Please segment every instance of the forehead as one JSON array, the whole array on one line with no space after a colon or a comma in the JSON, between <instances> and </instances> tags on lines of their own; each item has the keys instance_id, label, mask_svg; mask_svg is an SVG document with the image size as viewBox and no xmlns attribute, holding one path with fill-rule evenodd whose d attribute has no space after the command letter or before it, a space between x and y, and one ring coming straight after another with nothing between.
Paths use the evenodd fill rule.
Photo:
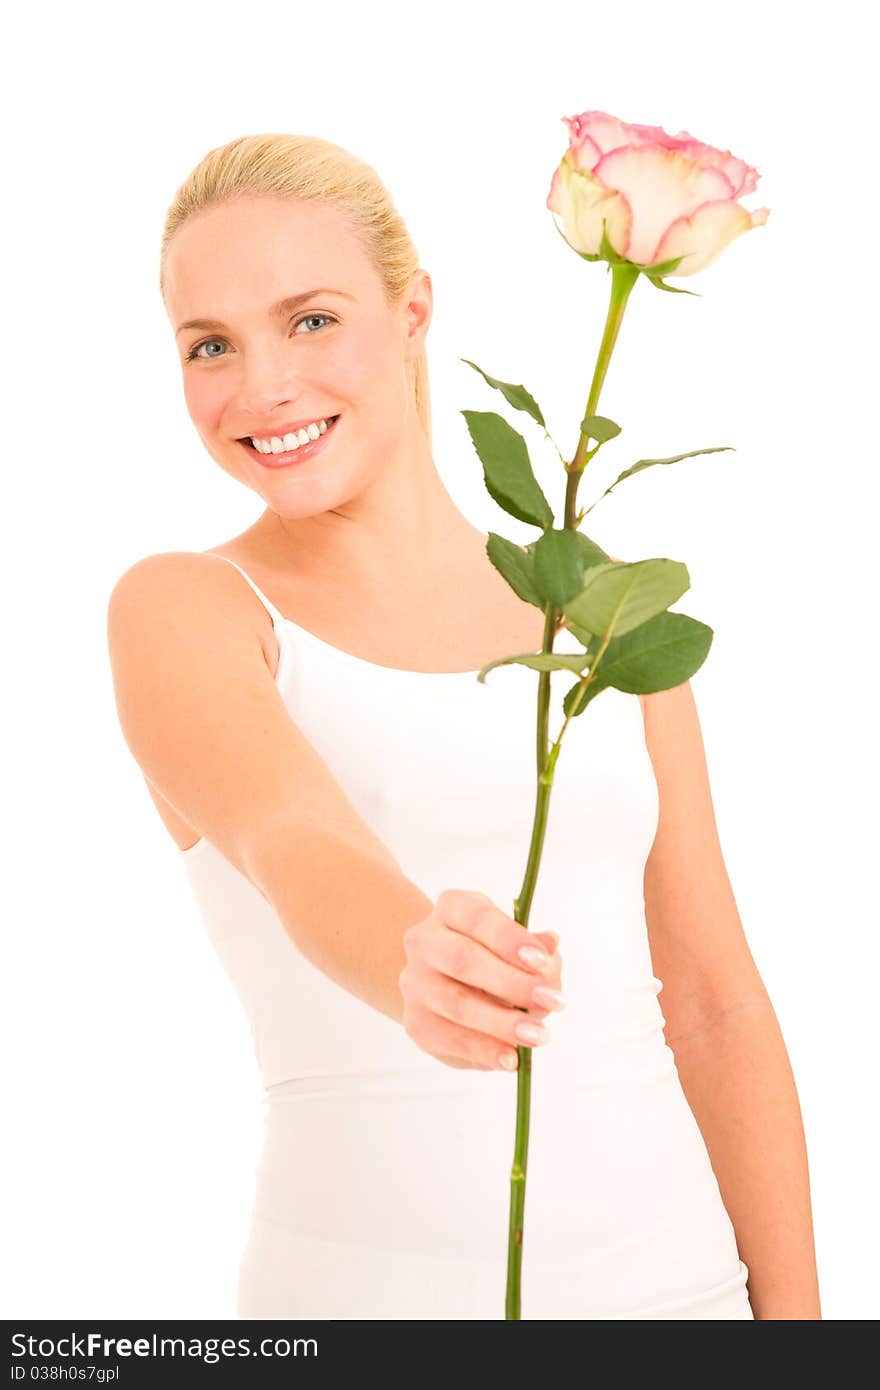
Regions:
<instances>
[{"instance_id":1,"label":"forehead","mask_svg":"<svg viewBox=\"0 0 880 1390\"><path fill-rule=\"evenodd\" d=\"M176 231L166 254L166 299L178 319L233 309L234 304L254 309L312 285L332 286L366 298L374 273L353 225L339 209L302 201L270 198L246 198L194 214Z\"/></svg>"}]
</instances>

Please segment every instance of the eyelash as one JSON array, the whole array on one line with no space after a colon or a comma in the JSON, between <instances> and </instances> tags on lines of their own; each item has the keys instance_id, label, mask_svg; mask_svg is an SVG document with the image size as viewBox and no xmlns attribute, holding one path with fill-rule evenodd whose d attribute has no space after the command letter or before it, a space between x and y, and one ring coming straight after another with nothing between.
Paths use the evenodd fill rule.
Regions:
<instances>
[{"instance_id":1,"label":"eyelash","mask_svg":"<svg viewBox=\"0 0 880 1390\"><path fill-rule=\"evenodd\" d=\"M226 341L221 338L215 337L211 337L200 341L194 345L186 355L186 362L197 360L219 360L215 358L209 359L201 359L197 358L197 353L199 349L207 343L218 341ZM295 321L294 328L298 327L300 323L312 318L319 318L331 322L335 322L332 316L321 312L313 311L313 312L303 315ZM312 336L311 333L305 336Z\"/></svg>"}]
</instances>

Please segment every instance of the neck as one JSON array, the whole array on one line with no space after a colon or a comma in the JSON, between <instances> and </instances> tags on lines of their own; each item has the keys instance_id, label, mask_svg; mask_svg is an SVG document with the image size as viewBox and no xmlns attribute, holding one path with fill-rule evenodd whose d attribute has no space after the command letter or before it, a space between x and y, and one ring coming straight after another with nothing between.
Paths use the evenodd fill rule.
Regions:
<instances>
[{"instance_id":1,"label":"neck","mask_svg":"<svg viewBox=\"0 0 880 1390\"><path fill-rule=\"evenodd\" d=\"M369 601L406 588L411 592L436 583L436 575L480 562L487 564L484 535L457 509L435 467L429 441L419 425L398 439L382 457L381 467L357 497L312 517L289 519L267 509L255 527L271 545L278 564L307 575L310 581L331 586L345 576L345 585Z\"/></svg>"}]
</instances>

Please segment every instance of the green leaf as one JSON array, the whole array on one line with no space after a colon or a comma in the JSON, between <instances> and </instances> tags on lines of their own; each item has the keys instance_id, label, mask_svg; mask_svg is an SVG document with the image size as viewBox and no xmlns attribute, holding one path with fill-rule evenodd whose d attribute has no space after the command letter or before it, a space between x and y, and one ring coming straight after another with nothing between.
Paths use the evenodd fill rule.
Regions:
<instances>
[{"instance_id":1,"label":"green leaf","mask_svg":"<svg viewBox=\"0 0 880 1390\"><path fill-rule=\"evenodd\" d=\"M658 465L668 465L684 459L712 453L727 451L736 451L733 446L717 446L696 450L670 457L654 459L642 459L621 473L607 489L586 509L585 514L590 511L621 482L643 470Z\"/></svg>"},{"instance_id":2,"label":"green leaf","mask_svg":"<svg viewBox=\"0 0 880 1390\"><path fill-rule=\"evenodd\" d=\"M697 297L704 297L696 292L677 287L670 286L666 284L654 274L646 270L643 272L648 280L657 288L666 292L683 293Z\"/></svg>"},{"instance_id":3,"label":"green leaf","mask_svg":"<svg viewBox=\"0 0 880 1390\"><path fill-rule=\"evenodd\" d=\"M585 569L595 564L602 563L614 563L609 556L598 544L577 528L567 528L576 536L578 544L583 554ZM539 543L539 539L528 543L525 548L529 553L533 553Z\"/></svg>"},{"instance_id":4,"label":"green leaf","mask_svg":"<svg viewBox=\"0 0 880 1390\"><path fill-rule=\"evenodd\" d=\"M628 693L646 694L675 687L689 679L702 665L708 654L714 635L710 627L685 614L663 611L621 637L612 639L602 657L597 675L606 684Z\"/></svg>"},{"instance_id":5,"label":"green leaf","mask_svg":"<svg viewBox=\"0 0 880 1390\"><path fill-rule=\"evenodd\" d=\"M566 623L566 630L571 632L586 648L592 643L596 635L584 627L569 619Z\"/></svg>"},{"instance_id":6,"label":"green leaf","mask_svg":"<svg viewBox=\"0 0 880 1390\"><path fill-rule=\"evenodd\" d=\"M563 605L565 616L595 634L620 636L643 623L675 602L691 585L685 564L664 558L656 558L632 563L597 564L586 572L584 586L581 593Z\"/></svg>"},{"instance_id":7,"label":"green leaf","mask_svg":"<svg viewBox=\"0 0 880 1390\"><path fill-rule=\"evenodd\" d=\"M626 693L647 694L676 687L689 679L703 664L711 647L714 634L711 628L685 614L662 612L623 636L610 641L573 717L581 713L603 689L614 688ZM563 710L567 717L572 715L579 684L574 684L563 699Z\"/></svg>"},{"instance_id":8,"label":"green leaf","mask_svg":"<svg viewBox=\"0 0 880 1390\"><path fill-rule=\"evenodd\" d=\"M489 531L486 549L488 557L520 599L542 609L545 605L534 579L534 557L532 552L497 534Z\"/></svg>"},{"instance_id":9,"label":"green leaf","mask_svg":"<svg viewBox=\"0 0 880 1390\"><path fill-rule=\"evenodd\" d=\"M541 652L517 654L494 660L481 669L476 678L481 682L485 683L485 674L495 667L508 664L520 664L539 671L550 671L562 669L579 673L589 665L590 658L588 653L546 653Z\"/></svg>"},{"instance_id":10,"label":"green leaf","mask_svg":"<svg viewBox=\"0 0 880 1390\"><path fill-rule=\"evenodd\" d=\"M548 528L534 545L534 580L543 601L542 606L549 602L560 608L583 588L585 560L583 548L575 531L569 528L557 529Z\"/></svg>"},{"instance_id":11,"label":"green leaf","mask_svg":"<svg viewBox=\"0 0 880 1390\"><path fill-rule=\"evenodd\" d=\"M580 553L577 563L584 573L594 565L615 563L599 545L580 530L573 528L564 528L572 536ZM543 539L543 537L527 544L525 549L529 558L534 557ZM538 591L539 602L538 606L545 608L551 597ZM538 580L534 568L530 571L533 586L538 590ZM565 625L574 632L574 625L570 622ZM563 607L558 601L554 600L557 607ZM562 534L558 529L554 534Z\"/></svg>"},{"instance_id":12,"label":"green leaf","mask_svg":"<svg viewBox=\"0 0 880 1390\"><path fill-rule=\"evenodd\" d=\"M594 440L599 445L620 434L622 428L609 418L596 415L586 415L580 424L580 433Z\"/></svg>"},{"instance_id":13,"label":"green leaf","mask_svg":"<svg viewBox=\"0 0 880 1390\"><path fill-rule=\"evenodd\" d=\"M566 717L576 717L584 712L593 699L606 687L600 683L598 671L596 677L584 689L579 681L569 688L563 700L563 711Z\"/></svg>"},{"instance_id":14,"label":"green leaf","mask_svg":"<svg viewBox=\"0 0 880 1390\"><path fill-rule=\"evenodd\" d=\"M553 524L553 512L533 473L525 441L498 413L463 410L472 440L483 465L485 486L493 498L506 512L523 521L544 528Z\"/></svg>"},{"instance_id":15,"label":"green leaf","mask_svg":"<svg viewBox=\"0 0 880 1390\"><path fill-rule=\"evenodd\" d=\"M523 385L506 383L492 377L475 364L467 359L458 359L481 374L487 383L492 387L501 391L507 401L516 409L526 411L537 423L546 428L543 415L535 400Z\"/></svg>"},{"instance_id":16,"label":"green leaf","mask_svg":"<svg viewBox=\"0 0 880 1390\"><path fill-rule=\"evenodd\" d=\"M672 258L663 262L657 263L645 269L644 273L649 275L652 278L674 273L680 264L682 260L692 253L686 253L676 258Z\"/></svg>"},{"instance_id":17,"label":"green leaf","mask_svg":"<svg viewBox=\"0 0 880 1390\"><path fill-rule=\"evenodd\" d=\"M585 573L595 565L612 565L623 562L615 561L594 541L582 532L574 529L573 533L577 538L582 553ZM595 634L566 615L565 626L586 648L593 639Z\"/></svg>"},{"instance_id":18,"label":"green leaf","mask_svg":"<svg viewBox=\"0 0 880 1390\"><path fill-rule=\"evenodd\" d=\"M613 564L618 562L612 561L610 557L599 545L579 529L572 532L576 537L582 553L585 570L597 564Z\"/></svg>"}]
</instances>

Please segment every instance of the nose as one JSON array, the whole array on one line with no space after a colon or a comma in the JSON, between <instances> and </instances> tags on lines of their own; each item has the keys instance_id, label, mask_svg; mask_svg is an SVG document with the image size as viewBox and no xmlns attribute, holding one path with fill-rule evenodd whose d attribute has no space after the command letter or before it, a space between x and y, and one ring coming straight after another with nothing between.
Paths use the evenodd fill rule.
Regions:
<instances>
[{"instance_id":1,"label":"nose","mask_svg":"<svg viewBox=\"0 0 880 1390\"><path fill-rule=\"evenodd\" d=\"M294 406L302 391L291 364L289 355L281 349L268 349L261 352L248 354L242 369L239 403L240 413L246 417L250 415L259 418L270 415L283 406Z\"/></svg>"}]
</instances>

